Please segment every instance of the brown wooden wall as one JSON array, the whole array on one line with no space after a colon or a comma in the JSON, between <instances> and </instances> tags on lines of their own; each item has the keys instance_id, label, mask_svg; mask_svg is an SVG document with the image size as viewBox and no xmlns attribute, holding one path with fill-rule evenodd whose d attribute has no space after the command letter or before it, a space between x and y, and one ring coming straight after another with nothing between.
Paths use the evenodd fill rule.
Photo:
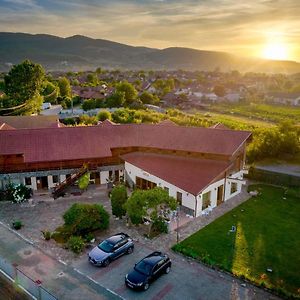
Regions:
<instances>
[{"instance_id":1,"label":"brown wooden wall","mask_svg":"<svg viewBox=\"0 0 300 300\"><path fill-rule=\"evenodd\" d=\"M244 145L234 156L192 152L179 150L171 150L153 148L137 147L133 147L115 148L111 149L112 157L71 160L47 162L43 162L25 163L23 154L11 155L4 155L0 156L0 173L7 173L36 171L47 170L57 170L62 169L79 168L88 163L92 169L96 169L98 167L109 165L114 165L124 163L120 156L123 154L134 152L147 152L161 154L177 155L186 157L219 160L233 162L234 169L239 170L243 164L245 148Z\"/></svg>"}]
</instances>

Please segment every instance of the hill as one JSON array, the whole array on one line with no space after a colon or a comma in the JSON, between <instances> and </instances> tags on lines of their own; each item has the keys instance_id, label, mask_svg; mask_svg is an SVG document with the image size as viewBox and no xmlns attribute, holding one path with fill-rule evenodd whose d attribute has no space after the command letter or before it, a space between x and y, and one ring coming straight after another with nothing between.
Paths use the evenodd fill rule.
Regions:
<instances>
[{"instance_id":1,"label":"hill","mask_svg":"<svg viewBox=\"0 0 300 300\"><path fill-rule=\"evenodd\" d=\"M22 33L12 33L2 32L0 35L0 71L7 71L12 65L20 62L25 59L30 59L35 62L41 63L47 70L81 70L94 69L98 67L109 68L134 69L171 69L200 70L213 70L219 67L221 71L237 70L244 72L252 71L255 72L266 72L293 73L300 72L300 63L289 61L273 61L241 58L224 52L208 51L173 47L160 50L152 48L142 47L136 47L101 39L93 39L88 37L77 35L65 38L50 35L40 34L35 35Z\"/></svg>"}]
</instances>

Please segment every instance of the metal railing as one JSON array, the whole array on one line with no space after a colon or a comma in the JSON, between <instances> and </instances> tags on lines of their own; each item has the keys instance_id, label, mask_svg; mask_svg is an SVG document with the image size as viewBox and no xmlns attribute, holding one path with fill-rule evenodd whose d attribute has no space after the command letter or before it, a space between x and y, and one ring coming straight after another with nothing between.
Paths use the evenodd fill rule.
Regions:
<instances>
[{"instance_id":1,"label":"metal railing","mask_svg":"<svg viewBox=\"0 0 300 300\"><path fill-rule=\"evenodd\" d=\"M42 282L38 280L35 281L18 268L18 266L14 264L11 264L1 257L0 258L0 272L4 274L7 278L16 284L20 287L27 292L27 294L31 296L31 298L39 300L57 300L57 298L46 289L42 286Z\"/></svg>"}]
</instances>

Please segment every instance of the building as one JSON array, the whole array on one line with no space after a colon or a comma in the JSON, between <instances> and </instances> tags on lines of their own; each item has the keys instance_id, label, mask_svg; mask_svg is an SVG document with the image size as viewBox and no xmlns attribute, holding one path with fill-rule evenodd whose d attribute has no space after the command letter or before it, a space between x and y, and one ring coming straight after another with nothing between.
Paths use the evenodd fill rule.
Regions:
<instances>
[{"instance_id":1,"label":"building","mask_svg":"<svg viewBox=\"0 0 300 300\"><path fill-rule=\"evenodd\" d=\"M164 122L160 124L125 124L121 125L108 122L104 122L97 126L4 130L0 132L0 188L4 188L8 182L23 183L35 190L46 189L50 190L63 182L78 171L83 165L87 164L91 175L91 180L96 184L104 184L112 178L117 180L122 176L132 186L144 189L152 188L156 186L162 187L178 200L183 210L194 216L199 216L203 210L212 208L238 194L241 190L243 182L243 170L245 159L245 147L251 137L251 133L246 131L237 131L221 128L186 127L175 125L171 122Z\"/></svg>"}]
</instances>

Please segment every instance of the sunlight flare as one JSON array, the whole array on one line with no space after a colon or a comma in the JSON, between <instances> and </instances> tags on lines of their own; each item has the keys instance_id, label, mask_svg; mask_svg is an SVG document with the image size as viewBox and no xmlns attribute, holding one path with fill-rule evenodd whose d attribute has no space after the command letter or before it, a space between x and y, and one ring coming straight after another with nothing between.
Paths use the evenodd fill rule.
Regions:
<instances>
[{"instance_id":1,"label":"sunlight flare","mask_svg":"<svg viewBox=\"0 0 300 300\"><path fill-rule=\"evenodd\" d=\"M276 60L287 60L288 58L288 50L286 45L282 43L268 43L263 50L263 57L267 59Z\"/></svg>"}]
</instances>

